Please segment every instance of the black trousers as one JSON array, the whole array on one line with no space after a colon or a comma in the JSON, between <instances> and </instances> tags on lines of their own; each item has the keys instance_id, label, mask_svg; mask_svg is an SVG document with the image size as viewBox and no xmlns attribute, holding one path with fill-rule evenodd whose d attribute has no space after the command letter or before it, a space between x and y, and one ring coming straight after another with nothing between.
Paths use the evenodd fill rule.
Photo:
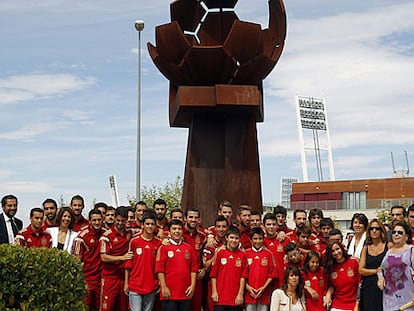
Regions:
<instances>
[{"instance_id":1,"label":"black trousers","mask_svg":"<svg viewBox=\"0 0 414 311\"><path fill-rule=\"evenodd\" d=\"M161 301L162 311L191 311L191 300L163 300Z\"/></svg>"}]
</instances>

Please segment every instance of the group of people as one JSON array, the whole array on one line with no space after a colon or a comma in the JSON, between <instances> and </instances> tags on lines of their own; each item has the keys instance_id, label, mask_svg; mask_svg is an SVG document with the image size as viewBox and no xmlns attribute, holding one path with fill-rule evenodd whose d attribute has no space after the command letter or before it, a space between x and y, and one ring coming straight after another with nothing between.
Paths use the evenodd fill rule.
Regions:
<instances>
[{"instance_id":1,"label":"group of people","mask_svg":"<svg viewBox=\"0 0 414 311\"><path fill-rule=\"evenodd\" d=\"M41 207L30 210L30 224L24 229L22 221L16 218L18 199L13 195L5 195L1 201L3 211L0 215L0 242L29 247L54 247L73 254L82 262L87 289L86 310L119 311L129 310L220 311L232 310L261 311L323 311L366 311L397 310L404 305L407 310L413 310L414 288L413 275L414 205L407 209L398 205L391 207L392 222L389 229L378 219L369 220L364 213L354 213L351 223L353 235L346 241L330 217L324 217L321 209L293 211L294 229L286 225L287 209L281 206L275 207L273 212L262 215L247 205L240 206L234 216L232 204L226 200L219 204L214 224L208 228L203 226L199 209L194 208L170 210L169 218L166 201L158 198L149 209L144 201L137 202L134 207L123 206L114 208L102 202L96 203L86 219L82 214L85 205L81 195L74 195L68 207L58 208L55 200L46 198Z\"/></svg>"}]
</instances>

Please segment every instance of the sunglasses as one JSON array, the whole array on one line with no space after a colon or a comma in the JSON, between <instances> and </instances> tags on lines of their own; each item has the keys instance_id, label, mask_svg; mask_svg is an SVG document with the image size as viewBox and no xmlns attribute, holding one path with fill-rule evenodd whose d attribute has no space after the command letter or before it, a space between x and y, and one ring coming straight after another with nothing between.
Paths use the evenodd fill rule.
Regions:
<instances>
[{"instance_id":1,"label":"sunglasses","mask_svg":"<svg viewBox=\"0 0 414 311\"><path fill-rule=\"evenodd\" d=\"M372 231L382 231L380 227L370 227L369 230Z\"/></svg>"},{"instance_id":2,"label":"sunglasses","mask_svg":"<svg viewBox=\"0 0 414 311\"><path fill-rule=\"evenodd\" d=\"M404 235L404 232L399 230L392 230L392 234Z\"/></svg>"}]
</instances>

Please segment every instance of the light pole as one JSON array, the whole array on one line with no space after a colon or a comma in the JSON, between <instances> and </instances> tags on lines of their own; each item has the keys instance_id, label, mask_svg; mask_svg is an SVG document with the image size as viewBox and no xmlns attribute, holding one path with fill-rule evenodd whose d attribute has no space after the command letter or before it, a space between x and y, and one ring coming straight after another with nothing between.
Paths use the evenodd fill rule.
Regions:
<instances>
[{"instance_id":1,"label":"light pole","mask_svg":"<svg viewBox=\"0 0 414 311\"><path fill-rule=\"evenodd\" d=\"M136 20L134 24L137 32L138 30L138 81L137 104L137 148L136 171L136 200L139 201L140 199L140 177L141 155L141 33L144 28L144 21L140 20Z\"/></svg>"}]
</instances>

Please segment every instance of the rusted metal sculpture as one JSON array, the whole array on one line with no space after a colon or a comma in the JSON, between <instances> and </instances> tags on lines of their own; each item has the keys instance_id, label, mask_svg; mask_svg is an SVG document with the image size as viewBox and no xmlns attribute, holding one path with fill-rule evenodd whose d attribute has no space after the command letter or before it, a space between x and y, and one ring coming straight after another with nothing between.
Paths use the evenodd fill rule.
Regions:
<instances>
[{"instance_id":1,"label":"rusted metal sculpture","mask_svg":"<svg viewBox=\"0 0 414 311\"><path fill-rule=\"evenodd\" d=\"M240 204L249 204L253 209L262 210L262 201L256 123L263 121L263 92L262 81L273 69L282 53L286 32L286 15L282 0L269 0L269 27L262 30L260 25L239 20L234 10L237 0L177 0L170 3L171 23L156 27L156 47L148 42L148 50L153 61L162 74L170 81L169 110L170 125L174 127L189 127L189 134L182 203L183 209L193 206L201 209L204 221L211 223L215 217L218 203L223 200L230 200L236 209Z\"/></svg>"}]
</instances>

